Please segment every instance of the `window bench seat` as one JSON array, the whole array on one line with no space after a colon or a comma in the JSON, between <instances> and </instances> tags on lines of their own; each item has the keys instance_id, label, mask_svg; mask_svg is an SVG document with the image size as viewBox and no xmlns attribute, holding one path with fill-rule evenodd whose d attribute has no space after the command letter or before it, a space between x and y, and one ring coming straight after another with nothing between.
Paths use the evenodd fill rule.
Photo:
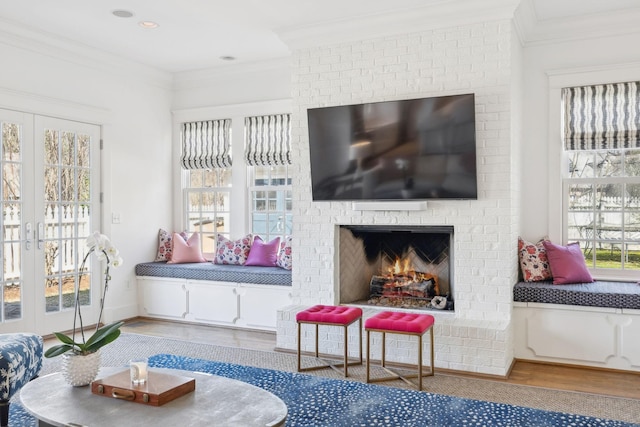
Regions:
<instances>
[{"instance_id":1,"label":"window bench seat","mask_svg":"<svg viewBox=\"0 0 640 427\"><path fill-rule=\"evenodd\" d=\"M135 269L140 297L140 312L143 316L164 319L235 327L239 328L275 331L276 327L277 309L292 303L291 292L291 271L275 267L220 265L209 263L168 264L164 262L150 262L136 265Z\"/></svg>"},{"instance_id":2,"label":"window bench seat","mask_svg":"<svg viewBox=\"0 0 640 427\"><path fill-rule=\"evenodd\" d=\"M270 285L291 286L291 271L276 267L225 265L214 264L210 262L202 263L169 264L165 262L149 262L136 265L135 270L137 276L146 276L179 278L195 280L202 280Z\"/></svg>"},{"instance_id":3,"label":"window bench seat","mask_svg":"<svg viewBox=\"0 0 640 427\"><path fill-rule=\"evenodd\" d=\"M550 282L518 282L513 289L514 354L517 359L522 359L580 365L640 372L640 342L636 337L640 336L640 286L635 282L596 281L591 283L564 285L554 285Z\"/></svg>"},{"instance_id":4,"label":"window bench seat","mask_svg":"<svg viewBox=\"0 0 640 427\"><path fill-rule=\"evenodd\" d=\"M520 282L515 285L513 291L513 297L515 302L528 302L552 304L559 304L580 306L640 309L640 286L635 282L598 281L590 283L555 285L550 281L542 282Z\"/></svg>"}]
</instances>

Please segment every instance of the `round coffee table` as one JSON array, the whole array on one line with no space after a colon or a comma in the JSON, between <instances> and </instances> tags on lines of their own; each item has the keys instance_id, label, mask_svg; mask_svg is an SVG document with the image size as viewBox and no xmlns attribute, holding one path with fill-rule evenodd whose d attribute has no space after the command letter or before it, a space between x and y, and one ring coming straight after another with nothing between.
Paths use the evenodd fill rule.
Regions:
<instances>
[{"instance_id":1,"label":"round coffee table","mask_svg":"<svg viewBox=\"0 0 640 427\"><path fill-rule=\"evenodd\" d=\"M40 426L89 426L93 427L121 425L142 426L177 426L182 425L205 426L284 426L287 414L287 407L281 399L266 390L240 381L207 374L168 369L151 368L151 370L195 378L197 383L195 391L160 406L153 406L92 394L90 387L73 387L67 384L60 373L51 374L33 380L21 389L20 400L25 410L40 420ZM101 368L98 379L119 372L124 368Z\"/></svg>"}]
</instances>

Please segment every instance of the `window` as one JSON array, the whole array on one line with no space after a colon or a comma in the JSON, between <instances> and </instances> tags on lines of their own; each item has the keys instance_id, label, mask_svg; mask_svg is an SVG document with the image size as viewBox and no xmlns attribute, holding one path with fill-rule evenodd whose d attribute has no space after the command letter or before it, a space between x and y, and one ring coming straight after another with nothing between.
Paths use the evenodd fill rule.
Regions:
<instances>
[{"instance_id":1,"label":"window","mask_svg":"<svg viewBox=\"0 0 640 427\"><path fill-rule=\"evenodd\" d=\"M186 178L186 184L183 188L185 222L185 227L189 233L199 233L202 253L215 253L217 234L224 234L228 236L230 232L231 210L232 165L231 158L230 134L231 119L182 123L182 157L181 162Z\"/></svg>"},{"instance_id":2,"label":"window","mask_svg":"<svg viewBox=\"0 0 640 427\"><path fill-rule=\"evenodd\" d=\"M231 167L207 170L188 170L189 184L185 189L186 209L186 228L189 233L200 233L201 248L203 253L215 253L217 234L229 235L231 196Z\"/></svg>"},{"instance_id":3,"label":"window","mask_svg":"<svg viewBox=\"0 0 640 427\"><path fill-rule=\"evenodd\" d=\"M291 234L292 228L292 184L290 176L290 115L286 114L250 117L245 118L245 157L249 170L249 193L251 209L251 233L260 235L264 240L270 240L275 237Z\"/></svg>"},{"instance_id":4,"label":"window","mask_svg":"<svg viewBox=\"0 0 640 427\"><path fill-rule=\"evenodd\" d=\"M180 170L175 175L182 185L176 189L175 196L183 201L176 209L176 217L181 219L176 229L200 233L203 254L215 253L217 235L221 234L234 241L250 233L257 234L266 240L292 233L292 197L290 137L290 115L279 112L291 110L290 99L260 103L230 105L175 112L173 116L180 156Z\"/></svg>"},{"instance_id":5,"label":"window","mask_svg":"<svg viewBox=\"0 0 640 427\"><path fill-rule=\"evenodd\" d=\"M255 166L250 169L250 174L251 224L252 233L257 234L267 241L279 236L290 235L292 231L292 192L291 179L289 175L289 167L285 165L279 166Z\"/></svg>"},{"instance_id":6,"label":"window","mask_svg":"<svg viewBox=\"0 0 640 427\"><path fill-rule=\"evenodd\" d=\"M563 177L564 211L564 241L579 241L588 266L595 272L620 271L640 271L640 82L631 82L566 88L562 91L564 111L564 151L566 168Z\"/></svg>"}]
</instances>

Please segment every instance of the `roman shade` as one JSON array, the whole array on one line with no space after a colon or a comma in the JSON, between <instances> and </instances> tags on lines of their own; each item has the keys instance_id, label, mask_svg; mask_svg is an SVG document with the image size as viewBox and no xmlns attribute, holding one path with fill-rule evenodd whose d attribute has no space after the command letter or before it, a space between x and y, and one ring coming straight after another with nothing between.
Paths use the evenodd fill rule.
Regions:
<instances>
[{"instance_id":1,"label":"roman shade","mask_svg":"<svg viewBox=\"0 0 640 427\"><path fill-rule=\"evenodd\" d=\"M246 145L245 152L245 158L249 166L266 166L287 165L291 165L290 135L291 119L289 114L280 114L276 115L272 115L249 117L245 118Z\"/></svg>"},{"instance_id":2,"label":"roman shade","mask_svg":"<svg viewBox=\"0 0 640 427\"><path fill-rule=\"evenodd\" d=\"M224 119L222 120L211 120L183 123L182 128L182 153L181 164L183 168L188 170L226 168L232 166L230 135L231 119Z\"/></svg>"},{"instance_id":3,"label":"roman shade","mask_svg":"<svg viewBox=\"0 0 640 427\"><path fill-rule=\"evenodd\" d=\"M564 105L564 141L566 150L588 150L634 148L640 148L640 82L628 82L566 88L561 91Z\"/></svg>"}]
</instances>

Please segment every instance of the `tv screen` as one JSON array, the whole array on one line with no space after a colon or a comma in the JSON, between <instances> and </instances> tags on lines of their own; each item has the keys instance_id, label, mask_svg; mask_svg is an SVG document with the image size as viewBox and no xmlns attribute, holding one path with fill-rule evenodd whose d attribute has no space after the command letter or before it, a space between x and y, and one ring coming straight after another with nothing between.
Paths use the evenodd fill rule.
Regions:
<instances>
[{"instance_id":1,"label":"tv screen","mask_svg":"<svg viewBox=\"0 0 640 427\"><path fill-rule=\"evenodd\" d=\"M477 199L475 108L474 94L457 95L307 109L313 201L323 201L462 199Z\"/></svg>"}]
</instances>

